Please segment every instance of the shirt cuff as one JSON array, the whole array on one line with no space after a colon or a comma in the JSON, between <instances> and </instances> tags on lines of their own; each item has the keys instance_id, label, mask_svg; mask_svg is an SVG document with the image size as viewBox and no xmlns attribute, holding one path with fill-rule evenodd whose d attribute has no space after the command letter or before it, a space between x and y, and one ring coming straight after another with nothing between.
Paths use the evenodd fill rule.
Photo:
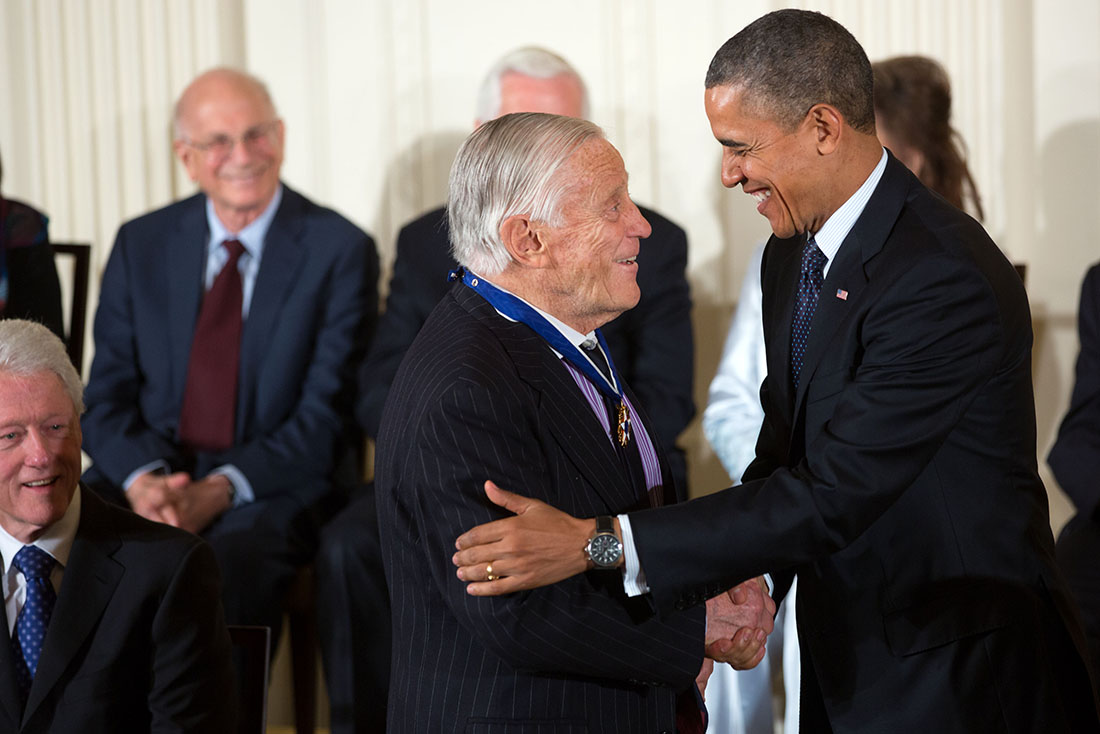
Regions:
<instances>
[{"instance_id":1,"label":"shirt cuff","mask_svg":"<svg viewBox=\"0 0 1100 734\"><path fill-rule=\"evenodd\" d=\"M650 591L634 544L630 523L627 514L622 514L617 516L620 523L625 561L623 572L623 583L626 594L630 597L642 596Z\"/></svg>"},{"instance_id":2,"label":"shirt cuff","mask_svg":"<svg viewBox=\"0 0 1100 734\"><path fill-rule=\"evenodd\" d=\"M122 484L124 491L128 491L131 486L137 479L141 475L152 472L167 473L170 468L168 463L163 460L157 460L139 467L129 474L124 480Z\"/></svg>"},{"instance_id":3,"label":"shirt cuff","mask_svg":"<svg viewBox=\"0 0 1100 734\"><path fill-rule=\"evenodd\" d=\"M233 507L239 507L251 503L256 499L250 483L239 469L233 465L223 465L209 472L212 475L222 475L227 477L234 489Z\"/></svg>"}]
</instances>

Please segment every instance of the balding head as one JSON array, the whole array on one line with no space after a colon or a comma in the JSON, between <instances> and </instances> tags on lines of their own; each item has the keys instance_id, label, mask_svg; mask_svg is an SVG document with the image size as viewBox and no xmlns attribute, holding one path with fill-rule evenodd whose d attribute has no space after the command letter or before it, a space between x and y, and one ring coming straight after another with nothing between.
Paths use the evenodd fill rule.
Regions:
<instances>
[{"instance_id":1,"label":"balding head","mask_svg":"<svg viewBox=\"0 0 1100 734\"><path fill-rule=\"evenodd\" d=\"M235 234L260 215L272 200L278 187L283 152L284 130L266 86L255 77L243 72L226 68L217 68L200 75L184 90L175 107L175 150L191 177L211 200L218 216L229 231Z\"/></svg>"}]
</instances>

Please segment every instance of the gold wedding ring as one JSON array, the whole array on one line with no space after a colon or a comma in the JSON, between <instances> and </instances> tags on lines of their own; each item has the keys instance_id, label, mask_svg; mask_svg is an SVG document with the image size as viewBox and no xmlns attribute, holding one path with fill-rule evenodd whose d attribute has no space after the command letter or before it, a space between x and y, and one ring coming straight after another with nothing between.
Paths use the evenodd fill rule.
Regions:
<instances>
[{"instance_id":1,"label":"gold wedding ring","mask_svg":"<svg viewBox=\"0 0 1100 734\"><path fill-rule=\"evenodd\" d=\"M492 581L496 580L500 577L493 575L492 566L490 562L486 567L486 573L488 581Z\"/></svg>"}]
</instances>

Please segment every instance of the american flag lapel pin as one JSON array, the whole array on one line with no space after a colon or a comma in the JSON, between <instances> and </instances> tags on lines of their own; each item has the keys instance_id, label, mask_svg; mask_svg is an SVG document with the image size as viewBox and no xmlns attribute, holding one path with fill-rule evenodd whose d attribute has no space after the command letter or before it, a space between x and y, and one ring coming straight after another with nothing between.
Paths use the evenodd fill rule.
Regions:
<instances>
[{"instance_id":1,"label":"american flag lapel pin","mask_svg":"<svg viewBox=\"0 0 1100 734\"><path fill-rule=\"evenodd\" d=\"M836 292L836 296L838 299L846 301L848 296L848 291L843 289L838 289Z\"/></svg>"}]
</instances>

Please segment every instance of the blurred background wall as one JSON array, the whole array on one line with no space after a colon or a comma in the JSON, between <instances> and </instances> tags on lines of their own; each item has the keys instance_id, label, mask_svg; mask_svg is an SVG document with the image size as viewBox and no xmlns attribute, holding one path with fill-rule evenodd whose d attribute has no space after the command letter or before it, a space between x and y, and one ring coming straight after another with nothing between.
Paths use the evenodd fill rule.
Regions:
<instances>
[{"instance_id":1,"label":"blurred background wall","mask_svg":"<svg viewBox=\"0 0 1100 734\"><path fill-rule=\"evenodd\" d=\"M790 5L825 11L850 28L874 60L901 53L922 53L942 61L954 81L956 127L964 138L987 212L986 226L1011 259L1026 264L1036 332L1035 368L1040 462L1052 496L1052 522L1060 528L1070 509L1042 462L1068 400L1076 351L1075 316L1079 285L1087 264L1100 257L1100 2L1088 0L827 0L793 3L763 0L422 0L0 0L0 132L5 194L37 204L50 215L52 239L93 242L92 311L98 296L98 279L120 222L192 192L192 186L171 156L171 105L190 77L214 65L242 66L267 81L287 126L285 182L342 212L376 236L388 277L396 232L404 222L445 200L446 173L458 144L472 127L477 84L492 60L521 44L541 44L565 55L590 85L592 116L624 154L634 197L673 218L688 230L697 354L696 393L701 414L749 253L769 230L750 197L721 189L718 175L720 154L702 110L703 76L711 55L724 40L764 12ZM729 483L704 441L697 420L686 436L695 495Z\"/></svg>"}]
</instances>

